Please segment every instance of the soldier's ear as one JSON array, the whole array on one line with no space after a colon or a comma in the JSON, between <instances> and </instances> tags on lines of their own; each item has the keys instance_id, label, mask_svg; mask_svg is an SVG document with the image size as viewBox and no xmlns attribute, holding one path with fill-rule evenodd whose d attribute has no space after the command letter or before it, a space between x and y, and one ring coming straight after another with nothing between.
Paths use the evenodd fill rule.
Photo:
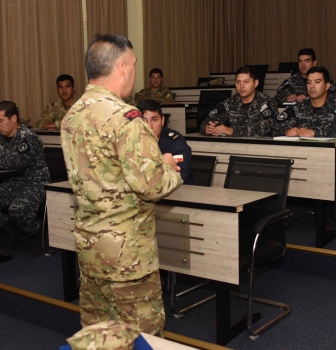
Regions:
<instances>
[{"instance_id":1,"label":"soldier's ear","mask_svg":"<svg viewBox=\"0 0 336 350\"><path fill-rule=\"evenodd\" d=\"M255 88L259 85L259 81L257 78L254 82L255 84Z\"/></svg>"},{"instance_id":2,"label":"soldier's ear","mask_svg":"<svg viewBox=\"0 0 336 350\"><path fill-rule=\"evenodd\" d=\"M315 61L317 60L313 61L313 66L316 66L317 65L317 61Z\"/></svg>"},{"instance_id":3,"label":"soldier's ear","mask_svg":"<svg viewBox=\"0 0 336 350\"><path fill-rule=\"evenodd\" d=\"M13 114L11 118L11 119L15 124L18 120L17 115L15 114Z\"/></svg>"},{"instance_id":4,"label":"soldier's ear","mask_svg":"<svg viewBox=\"0 0 336 350\"><path fill-rule=\"evenodd\" d=\"M329 90L330 86L330 82L327 82L326 85L326 90Z\"/></svg>"}]
</instances>

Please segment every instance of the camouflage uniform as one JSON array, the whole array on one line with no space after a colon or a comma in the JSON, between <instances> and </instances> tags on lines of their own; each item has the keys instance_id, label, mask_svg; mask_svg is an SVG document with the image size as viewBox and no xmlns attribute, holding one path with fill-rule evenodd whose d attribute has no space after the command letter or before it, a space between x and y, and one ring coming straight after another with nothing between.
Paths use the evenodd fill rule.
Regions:
<instances>
[{"instance_id":1,"label":"camouflage uniform","mask_svg":"<svg viewBox=\"0 0 336 350\"><path fill-rule=\"evenodd\" d=\"M135 325L122 322L112 321L108 321L85 327L67 340L72 350L85 350L83 349L91 350L95 349L104 350L132 350L134 347L134 343L140 334L140 329Z\"/></svg>"},{"instance_id":2,"label":"camouflage uniform","mask_svg":"<svg viewBox=\"0 0 336 350\"><path fill-rule=\"evenodd\" d=\"M0 169L9 170L23 170L23 174L18 176L5 179L0 182L0 227L4 227L9 219L19 229L21 234L32 235L40 228L41 224L37 219L37 215L39 208L45 203L45 195L44 184L50 183L50 177L44 154L42 142L38 136L25 126L21 124L15 134L11 139L4 136L0 136ZM1 212L2 208L8 208L8 214Z\"/></svg>"},{"instance_id":3,"label":"camouflage uniform","mask_svg":"<svg viewBox=\"0 0 336 350\"><path fill-rule=\"evenodd\" d=\"M47 123L58 121L61 122L66 114L74 103L78 100L78 99L79 98L74 96L74 98L70 107L66 108L65 108L62 100L60 98L59 100L48 105L43 113L42 117L36 122L36 128L41 129L43 129L44 125Z\"/></svg>"},{"instance_id":4,"label":"camouflage uniform","mask_svg":"<svg viewBox=\"0 0 336 350\"><path fill-rule=\"evenodd\" d=\"M287 79L280 85L274 98L279 105L287 101L287 97L292 94L296 94L297 96L302 95L308 96L307 87L307 79L302 77L301 73L299 71ZM336 91L336 87L331 74L330 76L330 86L329 93L333 95Z\"/></svg>"},{"instance_id":5,"label":"camouflage uniform","mask_svg":"<svg viewBox=\"0 0 336 350\"><path fill-rule=\"evenodd\" d=\"M152 99L156 101L160 104L168 104L174 102L174 96L172 92L168 89L163 87L160 87L152 92L151 88L146 88L135 94L135 105L136 105L141 101L145 99Z\"/></svg>"},{"instance_id":6,"label":"camouflage uniform","mask_svg":"<svg viewBox=\"0 0 336 350\"><path fill-rule=\"evenodd\" d=\"M274 136L278 136L285 135L285 131L293 127L313 129L315 137L335 137L336 107L336 102L334 98L329 95L324 105L319 108L314 108L311 103L309 97L300 102L294 107L289 107L277 116L274 128Z\"/></svg>"},{"instance_id":7,"label":"camouflage uniform","mask_svg":"<svg viewBox=\"0 0 336 350\"><path fill-rule=\"evenodd\" d=\"M224 125L233 129L233 136L238 137L266 136L271 135L275 117L277 114L277 105L274 100L258 91L256 91L254 99L248 106L244 106L238 93L218 105L214 110L210 111L209 116L201 125L200 132L205 135L206 133L206 125L210 122L218 121L220 125Z\"/></svg>"},{"instance_id":8,"label":"camouflage uniform","mask_svg":"<svg viewBox=\"0 0 336 350\"><path fill-rule=\"evenodd\" d=\"M180 176L170 166L165 164L157 142L157 138L145 121L139 111L105 88L89 84L81 98L70 110L62 122L61 131L62 145L70 183L78 201L78 210L74 220L77 251L82 280L80 294L82 326L116 318L115 303L121 303L125 312L117 313L125 322L129 319L138 323L145 332L158 333L162 331L164 314L158 272L159 264L157 243L155 235L154 202L169 194L182 183ZM135 316L137 307L144 311L143 303L157 306L146 309L146 314ZM107 304L103 311L102 304ZM142 319L148 319L146 324ZM130 308L135 311L129 313Z\"/></svg>"},{"instance_id":9,"label":"camouflage uniform","mask_svg":"<svg viewBox=\"0 0 336 350\"><path fill-rule=\"evenodd\" d=\"M167 127L163 127L161 133L159 141L159 147L162 153L162 154L167 153L172 153L172 155L183 155L183 162L179 162L178 165L181 169L181 176L185 184L189 184L194 185L194 178L190 171L192 154L191 149L182 135L178 132Z\"/></svg>"}]
</instances>

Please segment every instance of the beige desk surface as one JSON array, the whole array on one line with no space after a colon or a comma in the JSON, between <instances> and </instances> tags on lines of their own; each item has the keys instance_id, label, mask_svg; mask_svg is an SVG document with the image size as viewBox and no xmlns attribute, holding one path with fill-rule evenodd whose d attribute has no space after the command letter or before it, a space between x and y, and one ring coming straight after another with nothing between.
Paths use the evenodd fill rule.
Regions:
<instances>
[{"instance_id":1,"label":"beige desk surface","mask_svg":"<svg viewBox=\"0 0 336 350\"><path fill-rule=\"evenodd\" d=\"M237 213L242 211L244 206L253 203L264 200L277 195L273 193L235 190L231 189L184 185L183 185L168 196L157 203L157 204L170 205L178 204L180 206L187 206L191 208L204 209L219 211L237 212ZM46 190L60 192L72 193L70 185L68 181L45 185Z\"/></svg>"}]
</instances>

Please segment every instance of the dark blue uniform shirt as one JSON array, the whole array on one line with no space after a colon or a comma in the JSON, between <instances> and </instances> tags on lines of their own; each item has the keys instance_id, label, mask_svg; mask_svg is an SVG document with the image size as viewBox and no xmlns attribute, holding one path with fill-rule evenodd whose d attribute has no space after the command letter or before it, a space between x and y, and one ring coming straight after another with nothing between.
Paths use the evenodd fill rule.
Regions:
<instances>
[{"instance_id":1,"label":"dark blue uniform shirt","mask_svg":"<svg viewBox=\"0 0 336 350\"><path fill-rule=\"evenodd\" d=\"M193 176L190 172L191 162L191 149L182 135L178 132L169 128L163 127L162 130L159 141L159 147L162 154L167 153L171 153L173 156L178 155L183 155L183 162L179 162L178 165L181 169L181 176L185 184L190 184L190 185L194 184L194 180Z\"/></svg>"}]
</instances>

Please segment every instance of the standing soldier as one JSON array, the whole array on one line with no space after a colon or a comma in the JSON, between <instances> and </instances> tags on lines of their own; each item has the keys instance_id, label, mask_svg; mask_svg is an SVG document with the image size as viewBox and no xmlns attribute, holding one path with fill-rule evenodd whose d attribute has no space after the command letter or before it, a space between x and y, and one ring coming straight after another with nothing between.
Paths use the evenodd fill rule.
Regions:
<instances>
[{"instance_id":1,"label":"standing soldier","mask_svg":"<svg viewBox=\"0 0 336 350\"><path fill-rule=\"evenodd\" d=\"M83 327L100 322L111 320L122 321L135 324L144 332L154 334L162 334L164 325L164 312L159 271L158 249L155 235L154 202L166 196L182 184L176 161L171 154L161 155L155 135L149 127L139 111L122 100L130 95L134 85L136 72L135 66L136 61L130 41L123 37L112 35L97 36L89 46L86 56L86 68L89 81L84 94L69 111L62 122L61 131L62 144L70 183L78 201L78 210L75 217L75 236L81 277L80 300L81 323Z\"/></svg>"},{"instance_id":2,"label":"standing soldier","mask_svg":"<svg viewBox=\"0 0 336 350\"><path fill-rule=\"evenodd\" d=\"M275 116L277 115L277 106L275 101L257 90L258 82L254 68L250 67L242 67L237 70L236 75L236 89L238 93L218 105L214 110L210 111L209 116L201 125L200 131L202 134L218 136L224 134L228 136L242 137L271 136Z\"/></svg>"}]
</instances>

